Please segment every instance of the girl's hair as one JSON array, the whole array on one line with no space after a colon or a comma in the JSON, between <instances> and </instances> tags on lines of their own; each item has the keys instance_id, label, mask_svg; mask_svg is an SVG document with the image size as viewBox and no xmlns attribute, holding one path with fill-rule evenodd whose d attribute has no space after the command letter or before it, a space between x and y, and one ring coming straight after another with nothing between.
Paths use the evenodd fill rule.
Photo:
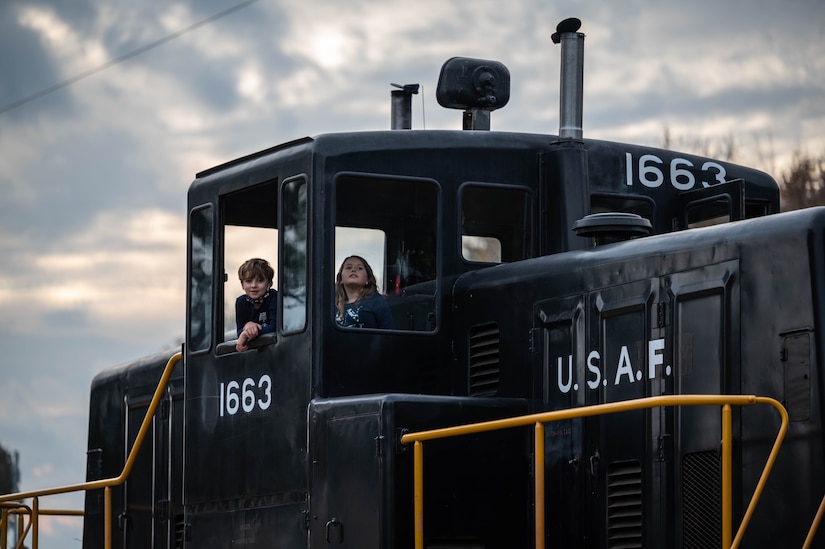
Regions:
<instances>
[{"instance_id":1,"label":"girl's hair","mask_svg":"<svg viewBox=\"0 0 825 549\"><path fill-rule=\"evenodd\" d=\"M268 281L271 286L274 278L274 270L267 260L259 258L253 258L244 262L238 269L238 274L240 281L242 281L260 277Z\"/></svg>"},{"instance_id":2,"label":"girl's hair","mask_svg":"<svg viewBox=\"0 0 825 549\"><path fill-rule=\"evenodd\" d=\"M367 261L362 256L352 255L347 257L343 260L336 277L335 292L336 308L342 317L344 313L344 307L347 302L348 297L342 281L342 274L344 266L350 259L356 259L362 262L365 268L367 275L367 283L359 292L358 299L369 296L378 291L376 278L372 269Z\"/></svg>"}]
</instances>

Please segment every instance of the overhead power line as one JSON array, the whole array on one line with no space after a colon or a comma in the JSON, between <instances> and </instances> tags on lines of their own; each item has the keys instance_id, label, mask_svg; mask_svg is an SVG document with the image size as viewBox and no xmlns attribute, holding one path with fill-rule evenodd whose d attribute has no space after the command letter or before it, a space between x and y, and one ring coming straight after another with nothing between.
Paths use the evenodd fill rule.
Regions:
<instances>
[{"instance_id":1,"label":"overhead power line","mask_svg":"<svg viewBox=\"0 0 825 549\"><path fill-rule=\"evenodd\" d=\"M99 66L80 73L75 76L18 100L0 108L0 114L16 108L75 83L79 81L148 51L158 47L177 38L244 8L261 0L247 0L192 25L109 61Z\"/></svg>"}]
</instances>

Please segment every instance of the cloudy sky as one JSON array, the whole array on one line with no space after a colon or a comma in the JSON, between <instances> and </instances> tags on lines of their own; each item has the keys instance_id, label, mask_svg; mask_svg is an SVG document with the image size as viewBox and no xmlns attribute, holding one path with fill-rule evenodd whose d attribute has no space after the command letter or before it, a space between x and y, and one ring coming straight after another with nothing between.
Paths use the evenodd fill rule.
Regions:
<instances>
[{"instance_id":1,"label":"cloudy sky","mask_svg":"<svg viewBox=\"0 0 825 549\"><path fill-rule=\"evenodd\" d=\"M84 481L89 384L100 370L176 345L184 332L186 190L196 171L295 138L333 131L389 129L390 83L421 83L424 91L414 101L413 129L460 129L461 112L441 110L433 96L441 63L453 55L499 60L511 69L512 89L509 106L492 114L492 130L557 133L559 49L549 38L559 20L579 16L585 35L584 136L661 146L666 129L678 148L715 150L728 141L736 144L736 160L781 176L795 150L817 155L825 153L825 3L821 0L703 0L685 1L461 0L252 0L0 0L0 433L0 446L19 453L22 491ZM81 522L71 517L43 520L40 542L45 549L80 547ZM41 507L80 506L78 497L42 501Z\"/></svg>"}]
</instances>

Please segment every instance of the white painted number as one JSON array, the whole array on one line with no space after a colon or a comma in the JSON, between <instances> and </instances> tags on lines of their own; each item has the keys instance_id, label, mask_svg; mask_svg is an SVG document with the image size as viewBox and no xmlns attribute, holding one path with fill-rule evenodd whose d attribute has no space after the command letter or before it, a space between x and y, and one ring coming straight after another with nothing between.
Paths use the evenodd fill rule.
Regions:
<instances>
[{"instance_id":1,"label":"white painted number","mask_svg":"<svg viewBox=\"0 0 825 549\"><path fill-rule=\"evenodd\" d=\"M251 413L256 407L262 410L268 409L272 401L271 389L272 383L270 376L265 374L256 382L251 378L246 378L240 383L234 380L220 383L220 397L219 401L220 411L220 416L237 414L241 409L246 413Z\"/></svg>"},{"instance_id":2,"label":"white painted number","mask_svg":"<svg viewBox=\"0 0 825 549\"><path fill-rule=\"evenodd\" d=\"M692 172L684 168L678 166L683 165L693 167L692 163L686 159L674 158L671 162L670 168L671 184L678 190L688 190L692 189L695 183L695 178Z\"/></svg>"},{"instance_id":3,"label":"white painted number","mask_svg":"<svg viewBox=\"0 0 825 549\"><path fill-rule=\"evenodd\" d=\"M660 186L664 180L664 176L661 170L658 166L662 164L662 160L654 155L645 154L639 158L639 165L638 169L640 182L644 185L651 188L656 188Z\"/></svg>"},{"instance_id":4,"label":"white painted number","mask_svg":"<svg viewBox=\"0 0 825 549\"><path fill-rule=\"evenodd\" d=\"M684 191L692 189L696 186L697 171L708 178L702 177L701 182L702 188L726 182L726 169L720 164L713 161L704 162L700 170L696 170L694 165L691 161L684 158L674 158L670 161L669 170L665 169L665 162L657 156L652 154L644 154L639 157L636 164L631 153L626 151L626 186L631 186L637 181L647 188L658 188L665 182L667 173L670 185L677 190Z\"/></svg>"}]
</instances>

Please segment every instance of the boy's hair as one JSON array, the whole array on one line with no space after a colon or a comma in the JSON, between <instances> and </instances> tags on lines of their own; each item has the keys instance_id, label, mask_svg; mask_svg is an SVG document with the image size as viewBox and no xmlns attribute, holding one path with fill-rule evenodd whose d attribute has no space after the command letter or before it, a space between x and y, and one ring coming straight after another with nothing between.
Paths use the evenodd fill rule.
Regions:
<instances>
[{"instance_id":1,"label":"boy's hair","mask_svg":"<svg viewBox=\"0 0 825 549\"><path fill-rule=\"evenodd\" d=\"M239 267L238 272L239 280L242 281L259 277L263 278L272 284L274 277L274 270L265 259L257 258L253 258L246 261Z\"/></svg>"}]
</instances>

